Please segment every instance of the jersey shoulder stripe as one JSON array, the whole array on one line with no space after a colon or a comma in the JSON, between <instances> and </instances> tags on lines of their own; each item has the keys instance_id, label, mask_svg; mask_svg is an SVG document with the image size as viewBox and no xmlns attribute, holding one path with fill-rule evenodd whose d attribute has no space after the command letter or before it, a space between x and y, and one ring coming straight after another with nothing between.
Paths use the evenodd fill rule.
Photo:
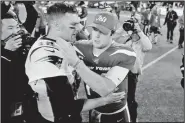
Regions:
<instances>
[{"instance_id":1,"label":"jersey shoulder stripe","mask_svg":"<svg viewBox=\"0 0 185 123\"><path fill-rule=\"evenodd\" d=\"M117 50L111 54L110 55L110 56L120 53L125 54L129 56L133 56L136 57L136 53L125 49L121 49Z\"/></svg>"},{"instance_id":2,"label":"jersey shoulder stripe","mask_svg":"<svg viewBox=\"0 0 185 123\"><path fill-rule=\"evenodd\" d=\"M117 43L115 42L114 41L112 46L111 46L113 49L111 54L109 55L111 56L117 54L121 54L119 53L124 54L129 56L133 56L136 57L136 54L134 50L130 47L126 45Z\"/></svg>"}]
</instances>

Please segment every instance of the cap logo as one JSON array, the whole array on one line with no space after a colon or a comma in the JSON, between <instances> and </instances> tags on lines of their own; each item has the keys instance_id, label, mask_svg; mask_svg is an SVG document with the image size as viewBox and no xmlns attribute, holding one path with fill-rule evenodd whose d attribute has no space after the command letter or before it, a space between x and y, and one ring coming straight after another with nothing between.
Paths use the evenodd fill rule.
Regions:
<instances>
[{"instance_id":1,"label":"cap logo","mask_svg":"<svg viewBox=\"0 0 185 123\"><path fill-rule=\"evenodd\" d=\"M105 22L107 21L107 18L106 17L102 17L102 15L98 15L100 16L97 18L96 17L96 21Z\"/></svg>"}]
</instances>

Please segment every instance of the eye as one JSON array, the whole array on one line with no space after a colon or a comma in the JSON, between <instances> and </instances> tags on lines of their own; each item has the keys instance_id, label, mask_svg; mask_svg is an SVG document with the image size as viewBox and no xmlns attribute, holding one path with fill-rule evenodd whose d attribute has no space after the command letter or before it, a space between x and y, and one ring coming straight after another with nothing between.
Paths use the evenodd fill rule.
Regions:
<instances>
[{"instance_id":1,"label":"eye","mask_svg":"<svg viewBox=\"0 0 185 123\"><path fill-rule=\"evenodd\" d=\"M75 27L70 27L70 29L75 29Z\"/></svg>"},{"instance_id":2,"label":"eye","mask_svg":"<svg viewBox=\"0 0 185 123\"><path fill-rule=\"evenodd\" d=\"M13 29L13 27L8 27L8 29Z\"/></svg>"},{"instance_id":3,"label":"eye","mask_svg":"<svg viewBox=\"0 0 185 123\"><path fill-rule=\"evenodd\" d=\"M94 32L95 31L99 31L97 28L93 27Z\"/></svg>"}]
</instances>

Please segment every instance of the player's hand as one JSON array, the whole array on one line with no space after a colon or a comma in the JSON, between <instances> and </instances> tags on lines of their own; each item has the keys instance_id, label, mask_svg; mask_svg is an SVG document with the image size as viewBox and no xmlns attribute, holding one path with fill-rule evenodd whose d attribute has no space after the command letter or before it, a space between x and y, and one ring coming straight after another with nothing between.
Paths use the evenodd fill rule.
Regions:
<instances>
[{"instance_id":1,"label":"player's hand","mask_svg":"<svg viewBox=\"0 0 185 123\"><path fill-rule=\"evenodd\" d=\"M122 101L120 100L124 98L125 98L126 94L125 92L120 92L116 93L111 93L108 95L104 97L103 97L105 101L106 104L114 103Z\"/></svg>"},{"instance_id":2,"label":"player's hand","mask_svg":"<svg viewBox=\"0 0 185 123\"><path fill-rule=\"evenodd\" d=\"M17 50L18 48L22 46L22 40L20 35L16 36L12 38L11 38L5 43L5 47L4 48L8 50L13 51Z\"/></svg>"},{"instance_id":3,"label":"player's hand","mask_svg":"<svg viewBox=\"0 0 185 123\"><path fill-rule=\"evenodd\" d=\"M74 48L71 44L71 43L68 42L61 38L58 38L56 42L59 46L61 49L61 51L64 56L65 60L67 60L67 61L69 65L74 66L77 62L79 59L77 55L76 56L76 52Z\"/></svg>"}]
</instances>

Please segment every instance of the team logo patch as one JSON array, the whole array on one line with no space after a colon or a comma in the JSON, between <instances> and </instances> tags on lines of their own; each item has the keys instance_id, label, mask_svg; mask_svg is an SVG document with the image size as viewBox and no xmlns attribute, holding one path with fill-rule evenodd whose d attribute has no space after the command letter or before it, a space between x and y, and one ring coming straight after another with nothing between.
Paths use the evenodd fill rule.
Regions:
<instances>
[{"instance_id":1,"label":"team logo patch","mask_svg":"<svg viewBox=\"0 0 185 123\"><path fill-rule=\"evenodd\" d=\"M57 56L47 56L45 57L40 59L37 61L46 62L44 61L49 62L53 64L60 69L61 67L61 63L62 65L63 58L61 58Z\"/></svg>"},{"instance_id":2,"label":"team logo patch","mask_svg":"<svg viewBox=\"0 0 185 123\"><path fill-rule=\"evenodd\" d=\"M107 20L107 18L102 16L103 15L99 15L96 19L96 21L104 22L104 24Z\"/></svg>"}]
</instances>

